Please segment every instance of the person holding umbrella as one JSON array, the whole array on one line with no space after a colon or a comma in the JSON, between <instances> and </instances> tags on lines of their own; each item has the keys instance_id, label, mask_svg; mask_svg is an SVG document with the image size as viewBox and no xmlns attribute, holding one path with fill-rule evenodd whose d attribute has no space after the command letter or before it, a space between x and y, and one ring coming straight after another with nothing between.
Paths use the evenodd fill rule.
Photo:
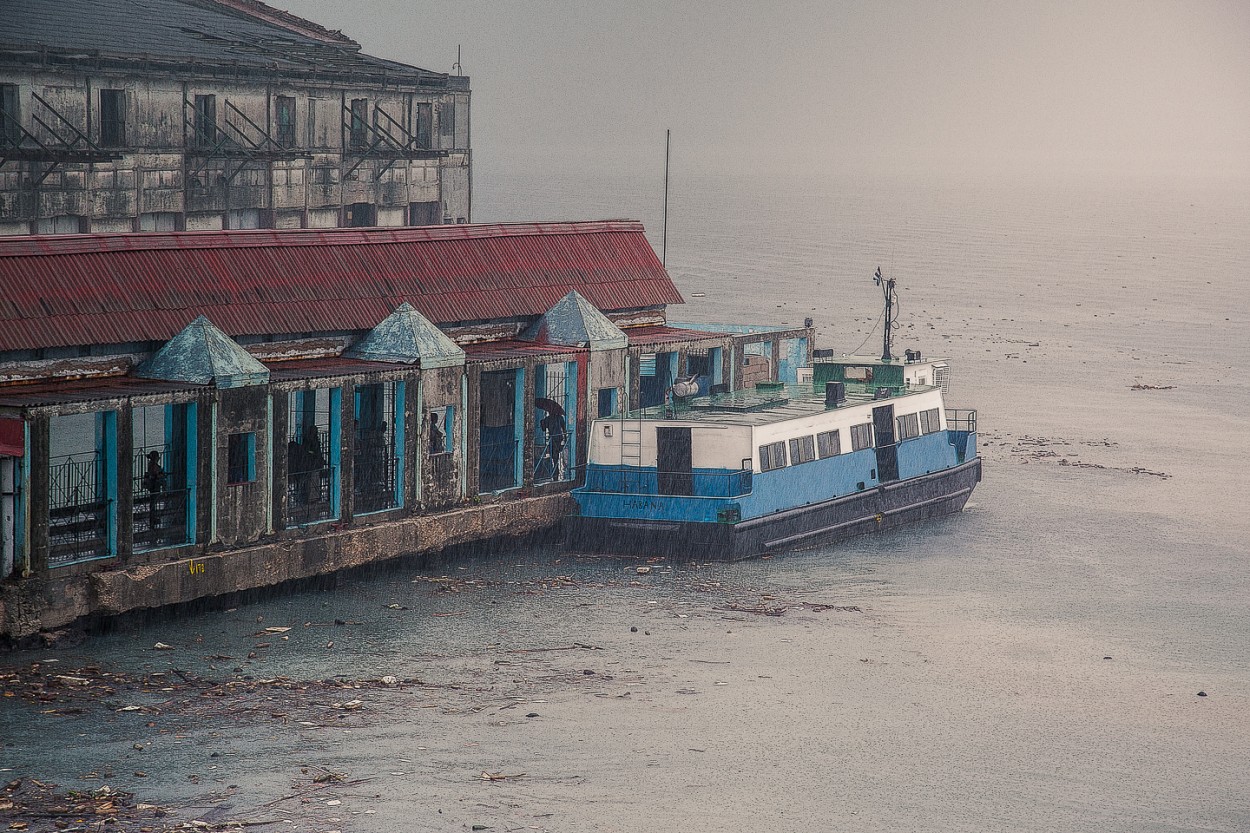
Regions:
<instances>
[{"instance_id":1,"label":"person holding umbrella","mask_svg":"<svg viewBox=\"0 0 1250 833\"><path fill-rule=\"evenodd\" d=\"M546 434L547 440L545 458L550 461L552 469L552 480L560 480L560 457L567 440L567 425L563 408L553 400L545 398L535 398L535 406L546 412L546 416L540 421L539 426Z\"/></svg>"}]
</instances>

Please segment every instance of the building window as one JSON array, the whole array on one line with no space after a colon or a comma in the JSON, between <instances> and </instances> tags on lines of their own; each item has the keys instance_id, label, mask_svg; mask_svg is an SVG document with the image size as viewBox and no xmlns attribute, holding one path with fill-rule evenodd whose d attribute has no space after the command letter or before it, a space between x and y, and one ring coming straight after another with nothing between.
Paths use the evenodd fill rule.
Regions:
<instances>
[{"instance_id":1,"label":"building window","mask_svg":"<svg viewBox=\"0 0 1250 833\"><path fill-rule=\"evenodd\" d=\"M223 228L228 230L257 229L264 227L261 209L230 209L225 212L223 219Z\"/></svg>"},{"instance_id":2,"label":"building window","mask_svg":"<svg viewBox=\"0 0 1250 833\"><path fill-rule=\"evenodd\" d=\"M344 207L344 227L371 227L376 225L376 207L369 203L355 203Z\"/></svg>"},{"instance_id":3,"label":"building window","mask_svg":"<svg viewBox=\"0 0 1250 833\"><path fill-rule=\"evenodd\" d=\"M19 142L22 134L20 124L20 103L17 84L0 84L0 141L15 144Z\"/></svg>"},{"instance_id":4,"label":"building window","mask_svg":"<svg viewBox=\"0 0 1250 833\"><path fill-rule=\"evenodd\" d=\"M193 534L196 461L195 403L136 407L132 410L132 456L131 479L132 511L131 527L133 544L136 551L189 543Z\"/></svg>"},{"instance_id":5,"label":"building window","mask_svg":"<svg viewBox=\"0 0 1250 833\"><path fill-rule=\"evenodd\" d=\"M276 96L276 122L277 132L276 139L278 144L284 148L291 148L296 146L296 113L295 98L291 96Z\"/></svg>"},{"instance_id":6,"label":"building window","mask_svg":"<svg viewBox=\"0 0 1250 833\"><path fill-rule=\"evenodd\" d=\"M350 119L349 146L353 149L362 149L366 147L368 126L367 117L367 99L352 99L350 106Z\"/></svg>"},{"instance_id":7,"label":"building window","mask_svg":"<svg viewBox=\"0 0 1250 833\"><path fill-rule=\"evenodd\" d=\"M811 435L789 439L789 446L790 460L792 465L797 465L803 463L809 462L815 459L815 443Z\"/></svg>"},{"instance_id":8,"label":"building window","mask_svg":"<svg viewBox=\"0 0 1250 833\"><path fill-rule=\"evenodd\" d=\"M574 451L572 440L576 435L577 366L575 362L538 365L535 369L534 384L534 432L532 453L534 482L538 483L571 479L574 475Z\"/></svg>"},{"instance_id":9,"label":"building window","mask_svg":"<svg viewBox=\"0 0 1250 833\"><path fill-rule=\"evenodd\" d=\"M413 202L409 204L409 225L414 226L438 225L441 219L441 207L439 201L428 201L426 202Z\"/></svg>"},{"instance_id":10,"label":"building window","mask_svg":"<svg viewBox=\"0 0 1250 833\"><path fill-rule=\"evenodd\" d=\"M455 101L450 99L441 103L439 107L439 119L440 149L453 149L456 144L455 132L456 112Z\"/></svg>"},{"instance_id":11,"label":"building window","mask_svg":"<svg viewBox=\"0 0 1250 833\"><path fill-rule=\"evenodd\" d=\"M229 434L227 445L227 485L237 485L254 482L256 478L256 459L255 432Z\"/></svg>"},{"instance_id":12,"label":"building window","mask_svg":"<svg viewBox=\"0 0 1250 833\"><path fill-rule=\"evenodd\" d=\"M522 486L524 472L525 418L527 407L532 401L525 398L524 367L482 373L480 377L478 427L479 438L478 459L478 490L484 494Z\"/></svg>"},{"instance_id":13,"label":"building window","mask_svg":"<svg viewBox=\"0 0 1250 833\"><path fill-rule=\"evenodd\" d=\"M151 213L144 213L139 215L139 232L166 232L178 230L178 223L180 215L174 212L155 212Z\"/></svg>"},{"instance_id":14,"label":"building window","mask_svg":"<svg viewBox=\"0 0 1250 833\"><path fill-rule=\"evenodd\" d=\"M195 95L194 100L194 145L198 148L211 148L217 143L216 96L209 94L207 95Z\"/></svg>"},{"instance_id":15,"label":"building window","mask_svg":"<svg viewBox=\"0 0 1250 833\"><path fill-rule=\"evenodd\" d=\"M341 392L337 387L292 392L289 396L287 458L287 500L288 526L297 526L338 517L338 495L340 450L339 425L339 405Z\"/></svg>"},{"instance_id":16,"label":"building window","mask_svg":"<svg viewBox=\"0 0 1250 833\"><path fill-rule=\"evenodd\" d=\"M117 506L116 411L55 416L51 419L48 465L48 565L57 567L91 559L112 557L116 552L116 516Z\"/></svg>"},{"instance_id":17,"label":"building window","mask_svg":"<svg viewBox=\"0 0 1250 833\"><path fill-rule=\"evenodd\" d=\"M850 431L852 450L857 451L872 447L872 428L871 423L865 423L863 424L851 426Z\"/></svg>"},{"instance_id":18,"label":"building window","mask_svg":"<svg viewBox=\"0 0 1250 833\"><path fill-rule=\"evenodd\" d=\"M78 215L62 215L54 217L38 219L33 225L33 234L77 234L86 232L86 218Z\"/></svg>"},{"instance_id":19,"label":"building window","mask_svg":"<svg viewBox=\"0 0 1250 833\"><path fill-rule=\"evenodd\" d=\"M935 408L919 412L921 431L924 435L939 431L941 423L939 409Z\"/></svg>"},{"instance_id":20,"label":"building window","mask_svg":"<svg viewBox=\"0 0 1250 833\"><path fill-rule=\"evenodd\" d=\"M415 107L415 127L414 131L417 148L427 150L432 148L432 138L433 118L432 105L428 103L417 103Z\"/></svg>"},{"instance_id":21,"label":"building window","mask_svg":"<svg viewBox=\"0 0 1250 833\"><path fill-rule=\"evenodd\" d=\"M761 473L786 467L786 448L784 440L759 447L760 465Z\"/></svg>"},{"instance_id":22,"label":"building window","mask_svg":"<svg viewBox=\"0 0 1250 833\"><path fill-rule=\"evenodd\" d=\"M820 459L836 456L841 453L840 437L838 429L831 431L816 434L817 448Z\"/></svg>"},{"instance_id":23,"label":"building window","mask_svg":"<svg viewBox=\"0 0 1250 833\"><path fill-rule=\"evenodd\" d=\"M402 457L403 382L382 382L356 387L354 398L355 438L353 472L353 487L356 512L362 514L390 509L400 505L402 496L400 485Z\"/></svg>"},{"instance_id":24,"label":"building window","mask_svg":"<svg viewBox=\"0 0 1250 833\"><path fill-rule=\"evenodd\" d=\"M919 419L916 413L898 416L896 420L899 440L903 440L916 437L920 435Z\"/></svg>"},{"instance_id":25,"label":"building window","mask_svg":"<svg viewBox=\"0 0 1250 833\"><path fill-rule=\"evenodd\" d=\"M443 454L451 454L454 450L454 406L447 406L429 410L427 429L427 441L428 453L432 456Z\"/></svg>"},{"instance_id":26,"label":"building window","mask_svg":"<svg viewBox=\"0 0 1250 833\"><path fill-rule=\"evenodd\" d=\"M611 416L616 413L618 392L616 388L600 388L597 393L598 399L598 403L597 416L602 418Z\"/></svg>"},{"instance_id":27,"label":"building window","mask_svg":"<svg viewBox=\"0 0 1250 833\"><path fill-rule=\"evenodd\" d=\"M100 145L107 147L119 147L126 144L126 124L125 91L118 89L103 89L99 91L100 113Z\"/></svg>"}]
</instances>

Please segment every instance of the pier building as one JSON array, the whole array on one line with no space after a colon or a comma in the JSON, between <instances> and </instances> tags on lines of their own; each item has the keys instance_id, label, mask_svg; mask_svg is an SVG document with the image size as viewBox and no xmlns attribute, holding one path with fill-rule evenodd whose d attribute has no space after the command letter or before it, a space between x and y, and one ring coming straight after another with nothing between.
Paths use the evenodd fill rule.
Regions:
<instances>
[{"instance_id":1,"label":"pier building","mask_svg":"<svg viewBox=\"0 0 1250 833\"><path fill-rule=\"evenodd\" d=\"M0 636L20 637L92 616L166 605L319 575L392 557L550 528L573 509L567 492L583 478L589 420L625 409L662 405L679 378L703 390L734 390L764 380L797 381L811 361L811 329L677 325L667 309L683 300L636 221L599 222L349 229L261 230L0 237Z\"/></svg>"}]
</instances>

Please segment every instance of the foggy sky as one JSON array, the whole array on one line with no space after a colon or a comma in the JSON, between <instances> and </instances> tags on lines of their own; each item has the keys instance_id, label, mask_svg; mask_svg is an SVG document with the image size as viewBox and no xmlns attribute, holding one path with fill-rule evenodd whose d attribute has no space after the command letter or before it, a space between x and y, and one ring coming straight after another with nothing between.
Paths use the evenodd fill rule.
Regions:
<instances>
[{"instance_id":1,"label":"foggy sky","mask_svg":"<svg viewBox=\"0 0 1250 833\"><path fill-rule=\"evenodd\" d=\"M583 163L626 166L662 155L664 128L673 128L675 152L688 164L762 171L845 171L1209 173L1250 176L1250 2L820 2L812 0L693 2L627 2L340 0L270 0L273 4L356 38L368 52L439 71L450 71L460 43L464 73L472 76L474 158L479 168L507 167L555 150Z\"/></svg>"}]
</instances>

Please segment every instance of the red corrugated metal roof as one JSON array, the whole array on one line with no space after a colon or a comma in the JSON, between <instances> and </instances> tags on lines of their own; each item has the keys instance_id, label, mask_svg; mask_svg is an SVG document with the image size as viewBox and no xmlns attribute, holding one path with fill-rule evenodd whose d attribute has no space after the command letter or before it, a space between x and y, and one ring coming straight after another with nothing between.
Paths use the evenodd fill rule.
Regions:
<instances>
[{"instance_id":1,"label":"red corrugated metal roof","mask_svg":"<svg viewBox=\"0 0 1250 833\"><path fill-rule=\"evenodd\" d=\"M663 326L648 326L646 327L628 328L624 330L630 346L643 346L679 342L692 342L713 339L722 340L729 336L725 333Z\"/></svg>"},{"instance_id":2,"label":"red corrugated metal roof","mask_svg":"<svg viewBox=\"0 0 1250 833\"><path fill-rule=\"evenodd\" d=\"M374 372L382 372L408 369L403 365L338 357L266 362L266 366L270 369L271 381L296 381L317 378L337 377Z\"/></svg>"},{"instance_id":3,"label":"red corrugated metal roof","mask_svg":"<svg viewBox=\"0 0 1250 833\"><path fill-rule=\"evenodd\" d=\"M405 300L437 324L533 316L546 311L570 290L576 290L601 310L622 310L683 302L636 221L606 221L581 223L466 225L384 229L273 230L0 238L0 350L169 339L200 313L230 335L364 330L374 326Z\"/></svg>"},{"instance_id":4,"label":"red corrugated metal roof","mask_svg":"<svg viewBox=\"0 0 1250 833\"><path fill-rule=\"evenodd\" d=\"M580 353L588 352L588 348L562 345L555 345L516 340L507 340L463 345L467 363L477 363L524 358L537 358L546 357L550 358L575 356Z\"/></svg>"},{"instance_id":5,"label":"red corrugated metal roof","mask_svg":"<svg viewBox=\"0 0 1250 833\"><path fill-rule=\"evenodd\" d=\"M15 408L28 408L132 397L194 391L203 389L208 386L182 382L172 382L131 377L104 377L99 378L17 385L0 388L0 407Z\"/></svg>"}]
</instances>

